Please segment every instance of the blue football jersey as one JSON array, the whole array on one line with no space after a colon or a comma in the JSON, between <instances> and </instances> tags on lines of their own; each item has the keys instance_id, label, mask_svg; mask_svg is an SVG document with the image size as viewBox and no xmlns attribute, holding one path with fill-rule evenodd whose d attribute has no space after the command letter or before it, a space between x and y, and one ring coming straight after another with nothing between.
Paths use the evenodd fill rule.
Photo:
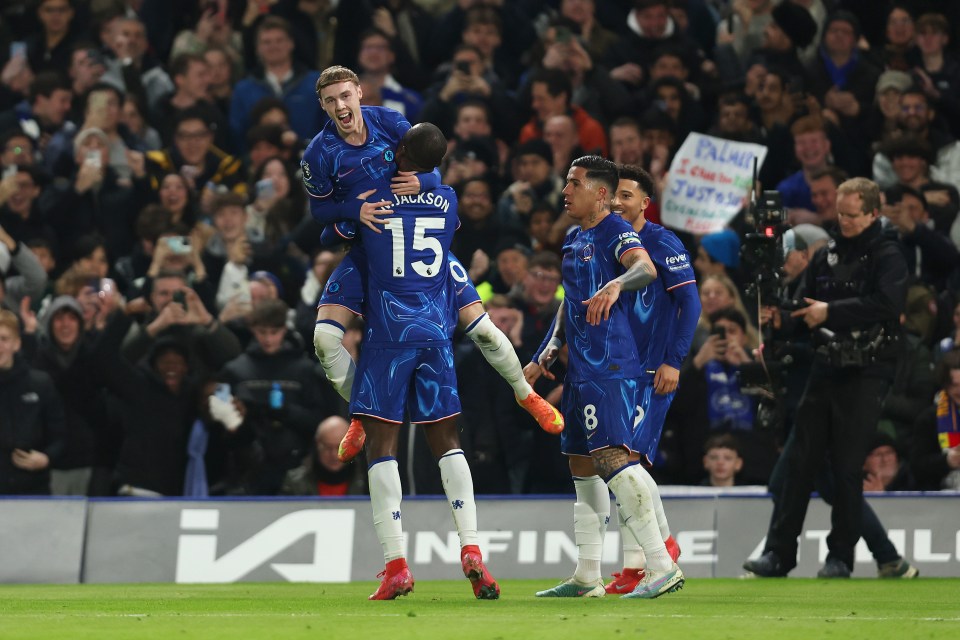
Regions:
<instances>
[{"instance_id":1,"label":"blue football jersey","mask_svg":"<svg viewBox=\"0 0 960 640\"><path fill-rule=\"evenodd\" d=\"M672 344L677 323L678 307L670 293L674 288L695 283L695 275L687 250L674 233L657 224L647 221L639 232L639 236L657 270L657 279L637 294L631 321L640 361L646 371L655 371L664 361L668 346Z\"/></svg>"},{"instance_id":2,"label":"blue football jersey","mask_svg":"<svg viewBox=\"0 0 960 640\"><path fill-rule=\"evenodd\" d=\"M361 111L367 131L367 141L361 146L350 145L340 137L333 121L328 122L309 144L304 152L301 162L302 180L309 197L311 213L315 219L325 224L341 219L358 219L360 203L353 196L373 187L361 188L365 185L391 179L396 170L395 151L401 139L412 126L400 113L383 107L363 106ZM349 205L341 207L332 205Z\"/></svg>"},{"instance_id":3,"label":"blue football jersey","mask_svg":"<svg viewBox=\"0 0 960 640\"><path fill-rule=\"evenodd\" d=\"M448 254L455 230L459 226L457 197L451 186L442 186L414 196L389 196L389 189L379 191L369 198L378 199L382 196L394 200L393 211L380 234L361 224L361 240L366 249L368 272L365 309L367 324L365 343L382 347L395 346L401 348L435 346L448 343L458 320L455 283L449 275Z\"/></svg>"},{"instance_id":4,"label":"blue football jersey","mask_svg":"<svg viewBox=\"0 0 960 640\"><path fill-rule=\"evenodd\" d=\"M624 291L610 312L610 318L593 327L586 322L586 306L582 303L594 295L600 287L625 272L619 260L626 252L644 248L641 239L631 226L618 215L610 214L595 227L585 230L578 228L569 233L563 244L562 274L563 278L566 333L569 355L567 379L572 382L591 380L638 377L643 371L633 334L630 320L636 293Z\"/></svg>"}]
</instances>

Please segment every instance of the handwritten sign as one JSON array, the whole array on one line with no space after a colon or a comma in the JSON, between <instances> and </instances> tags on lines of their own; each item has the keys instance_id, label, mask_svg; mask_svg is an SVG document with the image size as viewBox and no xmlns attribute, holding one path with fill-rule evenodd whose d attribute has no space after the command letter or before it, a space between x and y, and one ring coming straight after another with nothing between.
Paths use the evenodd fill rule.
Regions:
<instances>
[{"instance_id":1,"label":"handwritten sign","mask_svg":"<svg viewBox=\"0 0 960 640\"><path fill-rule=\"evenodd\" d=\"M661 218L666 226L696 234L706 234L722 230L741 208L743 200L750 191L753 173L753 159L757 159L759 169L765 158L768 149L763 145L730 141L697 133L690 133L673 159L662 196Z\"/></svg>"}]
</instances>

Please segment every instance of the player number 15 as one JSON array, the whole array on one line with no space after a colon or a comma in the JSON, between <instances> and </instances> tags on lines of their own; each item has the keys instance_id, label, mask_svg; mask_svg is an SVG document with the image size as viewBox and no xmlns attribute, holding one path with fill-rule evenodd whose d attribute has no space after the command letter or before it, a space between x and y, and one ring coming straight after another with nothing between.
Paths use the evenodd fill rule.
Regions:
<instances>
[{"instance_id":1,"label":"player number 15","mask_svg":"<svg viewBox=\"0 0 960 640\"><path fill-rule=\"evenodd\" d=\"M434 277L438 275L443 251L443 247L438 239L426 236L427 230L442 230L445 226L445 218L416 218L412 243L412 251L432 251L435 258L429 263L419 260L409 265L418 274L423 277ZM392 273L394 277L403 277L406 272L406 250L403 220L394 216L388 220L384 228L392 233L393 266Z\"/></svg>"}]
</instances>

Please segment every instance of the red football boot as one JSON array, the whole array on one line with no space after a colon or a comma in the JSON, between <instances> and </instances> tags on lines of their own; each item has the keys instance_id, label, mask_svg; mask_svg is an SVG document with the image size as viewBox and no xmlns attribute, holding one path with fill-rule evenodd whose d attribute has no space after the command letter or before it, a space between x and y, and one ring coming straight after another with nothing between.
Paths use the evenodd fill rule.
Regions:
<instances>
[{"instance_id":1,"label":"red football boot","mask_svg":"<svg viewBox=\"0 0 960 640\"><path fill-rule=\"evenodd\" d=\"M614 580L605 585L605 590L607 594L618 595L623 595L632 592L644 575L644 569L638 569L624 568L621 573L613 573Z\"/></svg>"},{"instance_id":2,"label":"red football boot","mask_svg":"<svg viewBox=\"0 0 960 640\"><path fill-rule=\"evenodd\" d=\"M414 591L414 580L404 557L390 561L386 565L385 570L376 576L383 579L376 592L368 597L368 600L391 600Z\"/></svg>"},{"instance_id":3,"label":"red football boot","mask_svg":"<svg viewBox=\"0 0 960 640\"><path fill-rule=\"evenodd\" d=\"M645 574L644 569L638 569L624 568L621 573L616 573L612 574L615 579L606 585L605 589L608 594L624 594L632 592L640 580L642 580ZM664 543L669 555L674 563L676 563L681 553L680 547L672 535L664 541Z\"/></svg>"},{"instance_id":4,"label":"red football boot","mask_svg":"<svg viewBox=\"0 0 960 640\"><path fill-rule=\"evenodd\" d=\"M565 422L563 416L556 408L535 392L531 392L526 399L522 400L516 397L518 404L534 417L543 431L555 435L560 433L564 430Z\"/></svg>"},{"instance_id":5,"label":"red football boot","mask_svg":"<svg viewBox=\"0 0 960 640\"><path fill-rule=\"evenodd\" d=\"M681 554L681 550L678 544L671 534L664 542L669 555L675 564L676 563Z\"/></svg>"},{"instance_id":6,"label":"red football boot","mask_svg":"<svg viewBox=\"0 0 960 640\"><path fill-rule=\"evenodd\" d=\"M338 451L338 458L342 463L347 463L354 459L362 450L366 439L366 435L361 422L356 418L352 418L347 432L340 443Z\"/></svg>"},{"instance_id":7,"label":"red football boot","mask_svg":"<svg viewBox=\"0 0 960 640\"><path fill-rule=\"evenodd\" d=\"M481 553L477 545L467 545L461 549L461 561L464 574L470 581L477 599L499 599L500 589L496 581L486 568L483 562Z\"/></svg>"}]
</instances>

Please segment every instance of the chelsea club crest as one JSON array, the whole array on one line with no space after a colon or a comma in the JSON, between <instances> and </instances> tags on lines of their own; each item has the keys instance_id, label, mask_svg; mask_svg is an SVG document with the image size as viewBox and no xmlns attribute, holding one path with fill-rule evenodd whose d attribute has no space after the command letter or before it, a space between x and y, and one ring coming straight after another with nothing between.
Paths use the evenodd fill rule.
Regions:
<instances>
[{"instance_id":1,"label":"chelsea club crest","mask_svg":"<svg viewBox=\"0 0 960 640\"><path fill-rule=\"evenodd\" d=\"M594 255L594 248L593 244L585 244L580 250L578 256L580 260L585 262L591 260Z\"/></svg>"},{"instance_id":2,"label":"chelsea club crest","mask_svg":"<svg viewBox=\"0 0 960 640\"><path fill-rule=\"evenodd\" d=\"M383 159L388 163L393 162L394 160L395 155L393 151L389 149L388 149L384 151L383 155Z\"/></svg>"}]
</instances>

